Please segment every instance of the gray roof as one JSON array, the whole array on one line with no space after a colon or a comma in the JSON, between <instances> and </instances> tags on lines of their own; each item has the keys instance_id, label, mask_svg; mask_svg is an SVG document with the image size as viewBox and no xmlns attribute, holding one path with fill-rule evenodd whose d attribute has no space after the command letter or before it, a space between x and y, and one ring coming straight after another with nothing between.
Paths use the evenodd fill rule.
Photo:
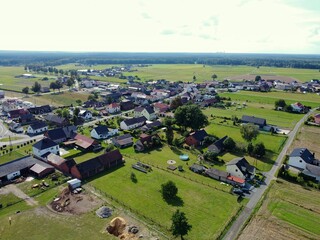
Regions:
<instances>
[{"instance_id":1,"label":"gray roof","mask_svg":"<svg viewBox=\"0 0 320 240\"><path fill-rule=\"evenodd\" d=\"M48 138L45 138L41 140L34 144L33 147L38 149L41 150L56 146L59 145L55 143L55 142Z\"/></svg>"},{"instance_id":2,"label":"gray roof","mask_svg":"<svg viewBox=\"0 0 320 240\"><path fill-rule=\"evenodd\" d=\"M38 121L33 123L29 126L34 130L39 129L46 127L48 125L44 122L42 121Z\"/></svg>"},{"instance_id":3,"label":"gray roof","mask_svg":"<svg viewBox=\"0 0 320 240\"><path fill-rule=\"evenodd\" d=\"M105 134L109 132L108 127L105 125L100 125L95 128L94 129L97 133L98 135L103 134Z\"/></svg>"},{"instance_id":4,"label":"gray roof","mask_svg":"<svg viewBox=\"0 0 320 240\"><path fill-rule=\"evenodd\" d=\"M295 148L290 155L290 157L300 157L307 163L312 164L314 160L314 157L312 153L306 148Z\"/></svg>"},{"instance_id":5,"label":"gray roof","mask_svg":"<svg viewBox=\"0 0 320 240\"><path fill-rule=\"evenodd\" d=\"M227 163L226 166L231 165L236 165L245 176L247 174L245 173L253 174L255 168L249 164L247 160L246 161L245 157L238 157L240 158L236 158Z\"/></svg>"},{"instance_id":6,"label":"gray roof","mask_svg":"<svg viewBox=\"0 0 320 240\"><path fill-rule=\"evenodd\" d=\"M147 120L143 115L142 117L127 119L124 120L124 123L128 126L129 126L139 123L145 122Z\"/></svg>"},{"instance_id":7,"label":"gray roof","mask_svg":"<svg viewBox=\"0 0 320 240\"><path fill-rule=\"evenodd\" d=\"M216 153L220 153L223 148L224 148L224 144L222 143L229 137L227 136L223 136L225 137L221 138L209 146L208 147L208 151L211 151Z\"/></svg>"},{"instance_id":8,"label":"gray roof","mask_svg":"<svg viewBox=\"0 0 320 240\"><path fill-rule=\"evenodd\" d=\"M216 177L227 178L229 176L229 172L228 174L227 172L212 168L210 168L206 170L205 173L207 175L210 177L214 177L212 178Z\"/></svg>"},{"instance_id":9,"label":"gray roof","mask_svg":"<svg viewBox=\"0 0 320 240\"><path fill-rule=\"evenodd\" d=\"M306 169L301 172L307 175L320 176L320 166L318 166L310 164L306 164Z\"/></svg>"},{"instance_id":10,"label":"gray roof","mask_svg":"<svg viewBox=\"0 0 320 240\"><path fill-rule=\"evenodd\" d=\"M246 123L250 123L255 124L261 126L267 125L266 124L266 119L262 118L260 118L252 116L243 115L242 118L242 122Z\"/></svg>"},{"instance_id":11,"label":"gray roof","mask_svg":"<svg viewBox=\"0 0 320 240\"><path fill-rule=\"evenodd\" d=\"M27 157L23 157L10 162L5 163L1 165L0 166L0 177L2 177L6 176L11 173L19 171L23 169L28 168L32 166L39 161L36 160L36 159L31 156L25 156Z\"/></svg>"},{"instance_id":12,"label":"gray roof","mask_svg":"<svg viewBox=\"0 0 320 240\"><path fill-rule=\"evenodd\" d=\"M151 114L155 112L153 107L152 106L149 106L145 107L146 111L150 114Z\"/></svg>"}]
</instances>

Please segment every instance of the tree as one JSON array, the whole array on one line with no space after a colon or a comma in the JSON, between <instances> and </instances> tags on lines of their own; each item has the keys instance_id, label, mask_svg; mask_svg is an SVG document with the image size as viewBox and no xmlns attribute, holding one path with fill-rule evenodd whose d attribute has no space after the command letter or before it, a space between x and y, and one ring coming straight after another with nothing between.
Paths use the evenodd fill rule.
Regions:
<instances>
[{"instance_id":1,"label":"tree","mask_svg":"<svg viewBox=\"0 0 320 240\"><path fill-rule=\"evenodd\" d=\"M56 82L51 82L49 86L50 89L53 89L54 93L56 88L57 90L57 87Z\"/></svg>"},{"instance_id":2,"label":"tree","mask_svg":"<svg viewBox=\"0 0 320 240\"><path fill-rule=\"evenodd\" d=\"M88 101L96 101L96 99L94 95L92 94L91 93L88 97Z\"/></svg>"},{"instance_id":3,"label":"tree","mask_svg":"<svg viewBox=\"0 0 320 240\"><path fill-rule=\"evenodd\" d=\"M193 81L196 81L196 76L193 76Z\"/></svg>"},{"instance_id":4,"label":"tree","mask_svg":"<svg viewBox=\"0 0 320 240\"><path fill-rule=\"evenodd\" d=\"M266 151L264 144L261 142L259 143L258 143L254 146L253 153L255 155L258 157L263 157L265 155Z\"/></svg>"},{"instance_id":5,"label":"tree","mask_svg":"<svg viewBox=\"0 0 320 240\"><path fill-rule=\"evenodd\" d=\"M40 84L36 81L32 87L31 90L36 93L39 93L41 89L41 84Z\"/></svg>"},{"instance_id":6,"label":"tree","mask_svg":"<svg viewBox=\"0 0 320 240\"><path fill-rule=\"evenodd\" d=\"M54 83L56 83L56 87L59 91L60 93L60 90L63 86L62 82L58 80Z\"/></svg>"},{"instance_id":7,"label":"tree","mask_svg":"<svg viewBox=\"0 0 320 240\"><path fill-rule=\"evenodd\" d=\"M256 82L261 81L261 76L259 75L258 74L255 78L255 80Z\"/></svg>"},{"instance_id":8,"label":"tree","mask_svg":"<svg viewBox=\"0 0 320 240\"><path fill-rule=\"evenodd\" d=\"M187 217L186 217L184 212L180 212L179 209L172 215L171 221L172 219L172 224L170 230L171 232L175 237L180 236L182 240L183 240L183 236L188 234L188 232L192 229L192 225L189 224L188 221Z\"/></svg>"},{"instance_id":9,"label":"tree","mask_svg":"<svg viewBox=\"0 0 320 240\"><path fill-rule=\"evenodd\" d=\"M66 118L67 120L70 116L70 114L68 109L66 108L65 107L62 111L62 117Z\"/></svg>"},{"instance_id":10,"label":"tree","mask_svg":"<svg viewBox=\"0 0 320 240\"><path fill-rule=\"evenodd\" d=\"M205 152L203 156L205 160L210 162L214 162L219 160L218 158L218 154L214 152L210 151L206 151L208 152Z\"/></svg>"},{"instance_id":11,"label":"tree","mask_svg":"<svg viewBox=\"0 0 320 240\"><path fill-rule=\"evenodd\" d=\"M76 107L73 112L73 115L78 116L80 112L80 108Z\"/></svg>"},{"instance_id":12,"label":"tree","mask_svg":"<svg viewBox=\"0 0 320 240\"><path fill-rule=\"evenodd\" d=\"M275 102L275 109L278 109L278 107L285 108L286 107L286 103L285 100L281 99L280 99L276 101Z\"/></svg>"},{"instance_id":13,"label":"tree","mask_svg":"<svg viewBox=\"0 0 320 240\"><path fill-rule=\"evenodd\" d=\"M231 138L229 136L228 139L227 137L223 143L224 147L227 151L231 151L235 149L236 145L235 141Z\"/></svg>"},{"instance_id":14,"label":"tree","mask_svg":"<svg viewBox=\"0 0 320 240\"><path fill-rule=\"evenodd\" d=\"M175 118L177 124L181 127L190 128L193 130L197 130L207 125L208 124L208 120L206 114L205 116L199 107L199 106L192 104L188 105L184 105L177 108L174 114L174 118Z\"/></svg>"},{"instance_id":15,"label":"tree","mask_svg":"<svg viewBox=\"0 0 320 240\"><path fill-rule=\"evenodd\" d=\"M173 110L178 108L178 107L183 105L182 102L181 98L182 97L178 96L177 97L173 99L170 105L170 108L173 109Z\"/></svg>"},{"instance_id":16,"label":"tree","mask_svg":"<svg viewBox=\"0 0 320 240\"><path fill-rule=\"evenodd\" d=\"M24 87L22 90L23 93L27 96L27 95L29 92L29 87Z\"/></svg>"},{"instance_id":17,"label":"tree","mask_svg":"<svg viewBox=\"0 0 320 240\"><path fill-rule=\"evenodd\" d=\"M174 133L172 127L173 126L167 126L166 132L166 136L167 142L169 145L173 145L172 144L174 137Z\"/></svg>"},{"instance_id":18,"label":"tree","mask_svg":"<svg viewBox=\"0 0 320 240\"><path fill-rule=\"evenodd\" d=\"M252 142L252 140L256 139L259 133L259 127L250 123L246 124L243 124L240 129L241 135L247 142Z\"/></svg>"},{"instance_id":19,"label":"tree","mask_svg":"<svg viewBox=\"0 0 320 240\"><path fill-rule=\"evenodd\" d=\"M169 200L175 198L178 192L178 188L176 186L174 182L170 181L167 182L161 185L161 190L162 196L165 200Z\"/></svg>"},{"instance_id":20,"label":"tree","mask_svg":"<svg viewBox=\"0 0 320 240\"><path fill-rule=\"evenodd\" d=\"M76 102L78 106L81 106L82 102L80 99L77 99Z\"/></svg>"},{"instance_id":21,"label":"tree","mask_svg":"<svg viewBox=\"0 0 320 240\"><path fill-rule=\"evenodd\" d=\"M250 141L247 147L247 151L250 156L252 155L254 147L252 143Z\"/></svg>"},{"instance_id":22,"label":"tree","mask_svg":"<svg viewBox=\"0 0 320 240\"><path fill-rule=\"evenodd\" d=\"M66 85L69 87L69 91L70 89L74 84L75 82L74 78L69 78L67 81Z\"/></svg>"},{"instance_id":23,"label":"tree","mask_svg":"<svg viewBox=\"0 0 320 240\"><path fill-rule=\"evenodd\" d=\"M211 77L213 81L217 78L217 75L215 74L214 73Z\"/></svg>"}]
</instances>

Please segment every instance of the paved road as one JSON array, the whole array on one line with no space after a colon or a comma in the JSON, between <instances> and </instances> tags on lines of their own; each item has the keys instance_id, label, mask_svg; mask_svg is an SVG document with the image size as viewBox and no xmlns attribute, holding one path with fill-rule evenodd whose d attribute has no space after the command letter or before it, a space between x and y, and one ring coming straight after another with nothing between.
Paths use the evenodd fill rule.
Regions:
<instances>
[{"instance_id":1,"label":"paved road","mask_svg":"<svg viewBox=\"0 0 320 240\"><path fill-rule=\"evenodd\" d=\"M10 184L5 186L0 189L2 194L11 193L12 193L19 198L25 200L28 205L33 206L37 205L39 203L32 198L27 195L22 191L15 185L14 184Z\"/></svg>"},{"instance_id":2,"label":"paved road","mask_svg":"<svg viewBox=\"0 0 320 240\"><path fill-rule=\"evenodd\" d=\"M239 216L234 222L226 234L223 239L227 240L231 240L236 239L242 228L252 213L255 207L261 198L268 187L270 183L275 177L276 172L278 171L282 164L282 161L288 149L291 145L300 127L311 113L315 110L313 109L307 114L297 123L292 131L288 136L289 136L284 147L273 165L271 170L265 174L266 178L264 183L258 188L256 190L252 195L249 201L244 209Z\"/></svg>"},{"instance_id":3,"label":"paved road","mask_svg":"<svg viewBox=\"0 0 320 240\"><path fill-rule=\"evenodd\" d=\"M123 116L128 113L131 113L135 110L127 110L129 111L122 112L118 114L113 115L105 116L101 118L97 119L87 122L84 123L83 126L89 126L93 125L98 122L100 121L104 121L106 119L110 119L114 118L118 116Z\"/></svg>"}]
</instances>

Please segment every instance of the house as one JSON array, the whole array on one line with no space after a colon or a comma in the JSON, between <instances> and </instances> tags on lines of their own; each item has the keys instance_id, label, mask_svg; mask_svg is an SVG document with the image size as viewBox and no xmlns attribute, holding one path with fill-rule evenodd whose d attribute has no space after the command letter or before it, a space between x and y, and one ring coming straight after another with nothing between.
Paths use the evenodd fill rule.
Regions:
<instances>
[{"instance_id":1,"label":"house","mask_svg":"<svg viewBox=\"0 0 320 240\"><path fill-rule=\"evenodd\" d=\"M27 114L21 115L19 119L19 122L23 125L29 124L33 122L34 121L34 117L33 114L29 113Z\"/></svg>"},{"instance_id":2,"label":"house","mask_svg":"<svg viewBox=\"0 0 320 240\"><path fill-rule=\"evenodd\" d=\"M166 104L162 103L154 103L154 110L156 114L163 113L167 112L170 108L170 106Z\"/></svg>"},{"instance_id":3,"label":"house","mask_svg":"<svg viewBox=\"0 0 320 240\"><path fill-rule=\"evenodd\" d=\"M259 126L259 128L262 128L267 125L266 120L267 119L261 118L260 118L252 116L243 115L241 121L242 119L242 123L247 123L245 124L249 123Z\"/></svg>"},{"instance_id":4,"label":"house","mask_svg":"<svg viewBox=\"0 0 320 240\"><path fill-rule=\"evenodd\" d=\"M202 129L191 133L186 139L185 141L189 146L193 146L195 147L203 145L204 139L207 135L208 136L207 132L203 129Z\"/></svg>"},{"instance_id":5,"label":"house","mask_svg":"<svg viewBox=\"0 0 320 240\"><path fill-rule=\"evenodd\" d=\"M239 177L234 176L230 175L227 178L227 182L231 184L232 185L234 185L244 187L245 185L245 180Z\"/></svg>"},{"instance_id":6,"label":"house","mask_svg":"<svg viewBox=\"0 0 320 240\"><path fill-rule=\"evenodd\" d=\"M112 103L107 106L107 111L111 114L119 113L121 111L120 106L120 104L118 103Z\"/></svg>"},{"instance_id":7,"label":"house","mask_svg":"<svg viewBox=\"0 0 320 240\"><path fill-rule=\"evenodd\" d=\"M124 101L123 99L120 103L120 107L122 111L126 111L134 109L134 103L132 101L124 99Z\"/></svg>"},{"instance_id":8,"label":"house","mask_svg":"<svg viewBox=\"0 0 320 240\"><path fill-rule=\"evenodd\" d=\"M50 92L50 88L48 87L41 87L40 92L42 93L46 93Z\"/></svg>"},{"instance_id":9,"label":"house","mask_svg":"<svg viewBox=\"0 0 320 240\"><path fill-rule=\"evenodd\" d=\"M31 135L34 135L46 132L48 130L48 126L45 122L41 121L39 121L32 123L27 129L27 133Z\"/></svg>"},{"instance_id":10,"label":"house","mask_svg":"<svg viewBox=\"0 0 320 240\"><path fill-rule=\"evenodd\" d=\"M228 173L233 176L238 177L242 179L253 179L253 178L255 175L255 167L251 166L248 162L244 157L240 157L232 160L226 164L227 170Z\"/></svg>"},{"instance_id":11,"label":"house","mask_svg":"<svg viewBox=\"0 0 320 240\"><path fill-rule=\"evenodd\" d=\"M38 157L43 157L48 153L53 153L59 155L59 145L50 139L49 138L45 138L35 143L32 148L33 150L33 154Z\"/></svg>"},{"instance_id":12,"label":"house","mask_svg":"<svg viewBox=\"0 0 320 240\"><path fill-rule=\"evenodd\" d=\"M20 123L17 123L13 121L9 124L9 129L14 132L19 133L23 133L24 131L24 130Z\"/></svg>"},{"instance_id":13,"label":"house","mask_svg":"<svg viewBox=\"0 0 320 240\"><path fill-rule=\"evenodd\" d=\"M84 121L88 121L88 120L92 119L92 113L88 110L80 110L79 115L78 113L78 117L82 118Z\"/></svg>"},{"instance_id":14,"label":"house","mask_svg":"<svg viewBox=\"0 0 320 240\"><path fill-rule=\"evenodd\" d=\"M61 127L65 126L69 124L69 122L66 118L58 116L59 115L53 114L49 114L45 116L45 120L48 121L49 125L54 125L60 127Z\"/></svg>"},{"instance_id":15,"label":"house","mask_svg":"<svg viewBox=\"0 0 320 240\"><path fill-rule=\"evenodd\" d=\"M54 168L53 168L49 165L31 156L27 156L20 158L0 165L0 185L6 183L11 180L18 177L22 176L26 176L31 172L35 173L37 177L42 177L54 171ZM37 165L34 169L30 171L31 168L36 165L37 163Z\"/></svg>"},{"instance_id":16,"label":"house","mask_svg":"<svg viewBox=\"0 0 320 240\"><path fill-rule=\"evenodd\" d=\"M124 130L129 130L137 128L144 125L147 119L143 116L142 117L127 119L123 120L120 124L120 128Z\"/></svg>"},{"instance_id":17,"label":"house","mask_svg":"<svg viewBox=\"0 0 320 240\"><path fill-rule=\"evenodd\" d=\"M320 124L320 114L316 114L314 117L314 120L316 124Z\"/></svg>"},{"instance_id":18,"label":"house","mask_svg":"<svg viewBox=\"0 0 320 240\"><path fill-rule=\"evenodd\" d=\"M116 137L112 138L112 141L115 146L119 148L124 148L130 146L134 145L133 144L133 136L132 138L131 134L126 134Z\"/></svg>"},{"instance_id":19,"label":"house","mask_svg":"<svg viewBox=\"0 0 320 240\"><path fill-rule=\"evenodd\" d=\"M108 152L81 163L74 165L71 169L71 173L73 177L80 179L86 179L92 177L97 174L111 168L118 166L123 165L124 162L123 157L119 151L120 150L113 150L115 151Z\"/></svg>"},{"instance_id":20,"label":"house","mask_svg":"<svg viewBox=\"0 0 320 240\"><path fill-rule=\"evenodd\" d=\"M68 139L72 138L75 136L77 129L75 126L69 125L71 126L67 126L59 128L52 129L47 131L44 135L48 138L59 144L67 140Z\"/></svg>"},{"instance_id":21,"label":"house","mask_svg":"<svg viewBox=\"0 0 320 240\"><path fill-rule=\"evenodd\" d=\"M102 148L100 144L95 140L93 139L80 134L76 134L72 140L69 142L72 144L74 144L84 150L90 150L97 151L101 149ZM67 142L64 144L68 145L68 142Z\"/></svg>"},{"instance_id":22,"label":"house","mask_svg":"<svg viewBox=\"0 0 320 240\"><path fill-rule=\"evenodd\" d=\"M50 106L48 105L43 105L43 106L28 108L28 111L33 114L35 115L48 113L52 112L52 110Z\"/></svg>"},{"instance_id":23,"label":"house","mask_svg":"<svg viewBox=\"0 0 320 240\"><path fill-rule=\"evenodd\" d=\"M134 109L134 117L136 118L144 116L148 121L152 121L153 120L156 118L156 115L154 110L152 106L147 106L145 107L138 107Z\"/></svg>"},{"instance_id":24,"label":"house","mask_svg":"<svg viewBox=\"0 0 320 240\"><path fill-rule=\"evenodd\" d=\"M118 134L118 129L111 129L104 125L100 125L91 130L91 137L97 139L105 139L107 138L115 135Z\"/></svg>"},{"instance_id":25,"label":"house","mask_svg":"<svg viewBox=\"0 0 320 240\"><path fill-rule=\"evenodd\" d=\"M141 152L148 148L152 147L154 143L153 138L154 137L159 138L159 136L155 134L154 135L150 135L142 133L139 138L139 139L134 145L135 152L136 151Z\"/></svg>"},{"instance_id":26,"label":"house","mask_svg":"<svg viewBox=\"0 0 320 240\"><path fill-rule=\"evenodd\" d=\"M292 111L294 112L301 113L304 111L304 105L303 105L299 102L297 102L290 105L292 107Z\"/></svg>"},{"instance_id":27,"label":"house","mask_svg":"<svg viewBox=\"0 0 320 240\"><path fill-rule=\"evenodd\" d=\"M150 131L160 128L162 125L162 123L161 122L157 120L158 121L155 121L151 123L149 123L141 127L141 129L143 132Z\"/></svg>"},{"instance_id":28,"label":"house","mask_svg":"<svg viewBox=\"0 0 320 240\"><path fill-rule=\"evenodd\" d=\"M320 167L316 165L310 164L306 164L306 168L302 171L303 174L313 178L317 181L320 182Z\"/></svg>"},{"instance_id":29,"label":"house","mask_svg":"<svg viewBox=\"0 0 320 240\"><path fill-rule=\"evenodd\" d=\"M30 114L30 112L28 110L24 109L20 108L22 109L17 109L9 111L8 113L8 117L13 120L19 120L21 116Z\"/></svg>"},{"instance_id":30,"label":"house","mask_svg":"<svg viewBox=\"0 0 320 240\"><path fill-rule=\"evenodd\" d=\"M312 153L306 148L295 148L291 153L289 156L288 165L299 169L300 170L305 170L308 163L309 164L314 164L317 162L313 153Z\"/></svg>"},{"instance_id":31,"label":"house","mask_svg":"<svg viewBox=\"0 0 320 240\"><path fill-rule=\"evenodd\" d=\"M206 167L198 164L194 164L188 168L190 169L190 170L196 173L201 174L206 173L204 172L208 169Z\"/></svg>"},{"instance_id":32,"label":"house","mask_svg":"<svg viewBox=\"0 0 320 240\"><path fill-rule=\"evenodd\" d=\"M208 151L213 152L217 154L221 153L224 149L224 143L223 145L224 141L229 137L227 136L223 136L225 137L221 138L209 146L208 147Z\"/></svg>"}]
</instances>

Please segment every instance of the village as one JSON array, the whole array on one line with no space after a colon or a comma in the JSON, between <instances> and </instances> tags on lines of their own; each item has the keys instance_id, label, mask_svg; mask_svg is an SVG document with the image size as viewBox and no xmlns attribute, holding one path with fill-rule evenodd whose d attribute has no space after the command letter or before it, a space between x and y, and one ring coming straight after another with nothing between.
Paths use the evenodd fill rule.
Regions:
<instances>
[{"instance_id":1,"label":"village","mask_svg":"<svg viewBox=\"0 0 320 240\"><path fill-rule=\"evenodd\" d=\"M268 124L268 119L252 115L242 114L242 110L247 108L249 101L237 101L219 94L227 92L231 94L239 91L268 92L273 89L277 91L296 91L302 94L319 92L319 81L313 81L303 84L282 82L278 80L265 80L258 76L254 79L241 82L228 80L217 81L213 75L212 80L202 83L171 82L164 79L143 83L136 77L122 75L122 71L131 71L131 67L111 68L106 71L78 70L78 74L85 77L79 78L72 88L64 91L89 93L88 101L78 101L77 105L65 106L36 105L24 99L6 97L2 90L1 137L8 140L0 142L0 156L8 159L0 164L0 186L20 183L32 176L42 184L30 184L30 188L39 188L39 192L46 191L46 186L54 177L59 176L58 185L68 184L71 193L81 191L81 186L111 172L115 174L125 166L131 166L131 180L141 173L153 176L153 170L158 168L172 174L189 178L197 182L205 182L222 191L230 193L236 200L249 199L253 197L261 185L265 185L266 176L275 159L271 161L267 153L269 145L265 142L254 142L258 135L266 136L270 142L277 138L284 142L293 130L285 126ZM320 162L312 151L302 146L287 153L288 158L281 168L283 175L292 173L305 176L305 181L312 180L315 185L320 181ZM296 102L287 105L284 100L279 99L272 111L298 116L304 114L310 114L307 123L313 125L320 125L320 114L311 112L312 107ZM216 124L229 124L240 133L245 142L240 144L238 139L233 139L233 133L226 132L218 137L214 129L208 128L210 121L220 121ZM117 77L128 80L125 85L89 79L96 75ZM215 116L214 110L233 108L238 112L238 116L225 117ZM15 148L25 149L22 156L14 159L9 157ZM64 86L71 77L63 77L59 80ZM163 152L160 164L157 152ZM42 93L50 93L50 89L42 89ZM64 209L59 205L53 205L58 209ZM22 77L30 78L32 74L28 74ZM229 155L228 162L222 159ZM259 160L263 165L256 165ZM141 154L150 156L145 158Z\"/></svg>"}]
</instances>

